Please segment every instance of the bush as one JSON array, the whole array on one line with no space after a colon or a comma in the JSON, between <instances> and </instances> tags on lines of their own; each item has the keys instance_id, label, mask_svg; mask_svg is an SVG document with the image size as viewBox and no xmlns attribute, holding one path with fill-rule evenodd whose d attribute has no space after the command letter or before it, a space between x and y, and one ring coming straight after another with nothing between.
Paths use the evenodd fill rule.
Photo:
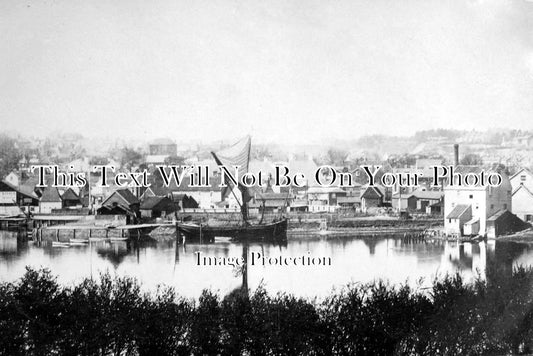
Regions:
<instances>
[{"instance_id":1,"label":"bush","mask_svg":"<svg viewBox=\"0 0 533 356\"><path fill-rule=\"evenodd\" d=\"M513 271L488 268L486 279L467 285L459 274L435 280L429 293L413 290L406 285L392 286L380 281L364 285L350 285L319 303L286 294L271 296L261 287L252 293L239 289L222 298L206 289L196 302L180 298L172 288L160 288L154 293L143 293L138 283L132 278L119 278L104 274L95 280L87 279L72 287L60 286L47 269L35 270L29 268L17 283L0 283L0 355L340 355L449 355L462 354L475 355L528 354L533 350L533 270L519 267Z\"/></svg>"}]
</instances>

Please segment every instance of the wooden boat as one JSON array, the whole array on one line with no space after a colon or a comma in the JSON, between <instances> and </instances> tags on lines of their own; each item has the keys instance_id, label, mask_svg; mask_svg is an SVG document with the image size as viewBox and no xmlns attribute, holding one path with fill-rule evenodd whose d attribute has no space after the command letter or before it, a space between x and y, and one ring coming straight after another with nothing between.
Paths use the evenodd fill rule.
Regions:
<instances>
[{"instance_id":1,"label":"wooden boat","mask_svg":"<svg viewBox=\"0 0 533 356\"><path fill-rule=\"evenodd\" d=\"M233 194L241 209L242 221L237 222L233 222L220 226L215 226L207 224L199 224L180 222L177 223L177 230L185 237L185 241L214 242L216 237L226 237L236 241L262 241L281 242L286 240L287 234L288 219L281 216L276 220L269 222L264 222L262 217L258 223L250 222L248 216L248 203L251 198L248 188L238 183L237 188L241 193L241 197L236 196L232 185L222 188L222 201L230 194ZM240 174L244 174L248 172L251 144L251 138L248 136L228 148L217 153L211 152L214 159L219 166L231 167L240 166Z\"/></svg>"},{"instance_id":2,"label":"wooden boat","mask_svg":"<svg viewBox=\"0 0 533 356\"><path fill-rule=\"evenodd\" d=\"M188 241L214 242L216 237L229 237L236 241L240 241L244 240L251 241L282 241L287 239L287 229L288 221L286 217L274 222L254 225L243 225L213 226L206 224L178 223L178 231L183 234L187 242Z\"/></svg>"}]
</instances>

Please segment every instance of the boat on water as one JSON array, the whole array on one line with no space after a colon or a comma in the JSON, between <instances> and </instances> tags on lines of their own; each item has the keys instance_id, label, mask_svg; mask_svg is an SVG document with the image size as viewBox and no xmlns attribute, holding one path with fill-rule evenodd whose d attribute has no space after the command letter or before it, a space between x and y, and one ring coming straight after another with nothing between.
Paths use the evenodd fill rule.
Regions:
<instances>
[{"instance_id":1,"label":"boat on water","mask_svg":"<svg viewBox=\"0 0 533 356\"><path fill-rule=\"evenodd\" d=\"M287 231L288 219L282 218L273 222L260 224L217 226L211 226L207 224L178 223L178 229L185 237L187 241L214 242L216 237L227 237L237 241L282 241L287 239Z\"/></svg>"},{"instance_id":2,"label":"boat on water","mask_svg":"<svg viewBox=\"0 0 533 356\"><path fill-rule=\"evenodd\" d=\"M225 224L221 225L217 225L206 223L177 222L177 231L185 238L185 241L214 242L216 237L230 238L234 241L260 241L281 242L287 240L287 234L288 218L281 216L271 221L263 221L263 215L258 223L250 221L248 211L248 202L252 199L247 187L239 183L236 187L241 194L238 198L234 190L234 186L230 184L226 187L222 188L221 196L223 200L231 194L233 194L240 207L242 221L229 221ZM211 152L215 161L219 166L232 167L239 166L240 175L249 172L249 167L251 143L251 138L248 136L228 148L217 153Z\"/></svg>"}]
</instances>

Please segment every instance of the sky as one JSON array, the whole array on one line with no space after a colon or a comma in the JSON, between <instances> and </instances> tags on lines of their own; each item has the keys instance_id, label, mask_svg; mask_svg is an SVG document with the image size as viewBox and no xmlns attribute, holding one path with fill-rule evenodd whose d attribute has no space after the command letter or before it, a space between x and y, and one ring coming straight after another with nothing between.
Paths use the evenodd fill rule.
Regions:
<instances>
[{"instance_id":1,"label":"sky","mask_svg":"<svg viewBox=\"0 0 533 356\"><path fill-rule=\"evenodd\" d=\"M290 142L304 144L329 139L349 139L370 134L409 135L418 130L438 128L468 129L504 128L533 129L533 4L531 0L410 1L300 0L189 0L144 1L132 0L0 0L0 124L3 130L38 136L60 131L81 133L90 137L119 135L130 138L170 137L175 140L220 140L250 134L259 141Z\"/></svg>"}]
</instances>

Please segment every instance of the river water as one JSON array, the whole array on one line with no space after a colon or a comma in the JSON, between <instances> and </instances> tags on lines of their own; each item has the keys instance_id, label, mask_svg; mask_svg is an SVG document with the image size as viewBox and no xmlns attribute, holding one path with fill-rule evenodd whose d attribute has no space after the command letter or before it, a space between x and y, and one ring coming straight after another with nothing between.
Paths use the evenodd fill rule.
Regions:
<instances>
[{"instance_id":1,"label":"river water","mask_svg":"<svg viewBox=\"0 0 533 356\"><path fill-rule=\"evenodd\" d=\"M517 264L526 265L533 264L533 246L519 243L490 241L477 243L463 243L439 241L422 241L414 242L394 237L369 238L365 239L353 237L332 238L307 236L291 239L284 246L254 243L248 246L248 285L252 290L261 285L271 293L288 292L300 296L321 298L350 283L367 282L377 279L384 279L394 284L406 282L415 287L426 288L434 278L459 271L470 281L477 276L484 277L484 270L488 263L495 263L510 269ZM187 297L198 297L203 289L207 288L218 292L223 295L242 285L243 280L242 268L219 264L242 258L244 245L222 241L207 245L194 244L178 245L173 241L155 242L139 244L125 241L115 242L92 242L86 246L54 247L50 245L40 246L31 241L23 242L14 232L0 231L0 281L14 281L22 276L26 266L49 268L61 283L71 284L106 271L114 275L135 277L142 282L143 288L152 290L161 284L175 287L180 294ZM205 265L203 257L207 260L220 265ZM308 265L309 258L314 258L315 265ZM259 256L265 257L265 264L261 263ZM279 261L289 261L287 265L280 265ZM250 264L254 253L254 265Z\"/></svg>"}]
</instances>

